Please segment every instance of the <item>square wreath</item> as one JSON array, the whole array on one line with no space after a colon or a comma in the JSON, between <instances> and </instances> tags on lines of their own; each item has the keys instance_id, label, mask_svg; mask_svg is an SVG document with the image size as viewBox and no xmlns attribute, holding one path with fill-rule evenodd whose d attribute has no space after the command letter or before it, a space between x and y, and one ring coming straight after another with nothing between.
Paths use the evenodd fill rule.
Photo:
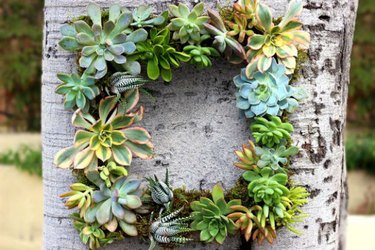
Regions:
<instances>
[{"instance_id":1,"label":"square wreath","mask_svg":"<svg viewBox=\"0 0 375 250\"><path fill-rule=\"evenodd\" d=\"M75 110L71 123L79 129L75 135L73 146L63 149L56 154L54 163L60 168L72 168L79 181L70 186L71 191L64 193L60 197L67 197L65 204L68 209L77 208L77 212L72 214L73 223L84 243L95 249L127 237L149 237L151 250L158 244L171 245L182 245L191 241L214 242L223 244L228 234L240 233L247 241L252 240L274 242L277 228L285 226L294 233L299 234L291 225L307 216L300 207L306 203L309 195L305 188L295 185L289 181L288 172L289 158L299 153L299 149L292 145L291 134L294 128L288 121L288 114L294 112L305 95L301 89L292 85L298 80L299 67L305 58L310 40L309 34L301 30L302 24L297 18L302 10L301 0L291 0L284 17L273 18L269 8L256 0L240 0L232 6L221 7L218 11L210 9L205 13L203 3L196 4L191 10L186 4L171 5L159 15L153 13L152 7L143 5L133 10L114 5L104 12L95 4L90 4L87 9L87 16L77 18L61 28L62 38L59 44L61 48L77 54L79 65L79 74L57 74L62 83L56 87L56 93L64 95L64 106L66 110ZM164 181L155 176L141 180L128 177L127 167L131 165L133 155L142 159L151 159L154 155L151 137L145 128L133 125L143 118L144 108L137 105L141 93L147 93L147 85L160 78L166 82L172 81L172 68L180 67L182 63L190 63L201 69L212 66L212 57L221 57L232 63L244 65L239 75L232 78L236 88L237 107L244 111L246 118L253 119L250 129L256 145L251 141L235 152L239 159L234 165L244 171L243 175L226 194L220 185L215 185L211 191L172 189L167 172ZM141 72L141 65L145 65L146 72Z\"/></svg>"}]
</instances>

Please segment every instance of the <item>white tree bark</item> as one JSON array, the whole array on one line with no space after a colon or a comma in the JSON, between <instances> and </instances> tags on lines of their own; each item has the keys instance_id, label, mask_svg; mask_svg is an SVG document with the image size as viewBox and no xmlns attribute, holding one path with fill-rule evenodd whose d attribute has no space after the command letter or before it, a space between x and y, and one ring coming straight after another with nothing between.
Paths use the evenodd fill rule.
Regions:
<instances>
[{"instance_id":1,"label":"white tree bark","mask_svg":"<svg viewBox=\"0 0 375 250\"><path fill-rule=\"evenodd\" d=\"M304 234L300 237L296 236L284 229L278 231L278 237L274 245L259 247L269 249L345 249L344 237L346 210L346 176L344 156L343 134L345 123L350 52L357 4L355 0L306 0L301 18L312 35L312 43L309 52L309 59L302 71L303 78L300 82L307 92L309 97L304 103L299 111L292 115L291 119L296 129L293 138L295 142L302 150L301 156L295 159L291 168L296 183L306 186L311 193L310 202L303 209L311 215L306 221L296 226ZM199 71L188 65L175 71L173 82L168 86L156 82L152 87L156 92L157 102L145 101L146 111L143 126L151 131L158 156L150 162L135 161L131 170L140 176L155 174L164 175L165 167L169 168L174 186L209 189L217 182L221 182L225 188L229 188L238 178L241 172L231 166L236 159L232 151L246 141L249 134L246 120L235 107L234 89L231 78L239 73L240 67L218 62L211 69ZM58 195L68 190L68 185L74 181L70 171L58 169L53 165L53 156L58 150L71 144L73 139L74 129L70 123L71 113L63 111L62 98L53 92L59 81L55 75L60 72L72 72L76 70L75 55L63 51L56 46L61 37L59 30L63 23L75 17L84 15L89 1L83 0L45 0L45 34L44 39L42 103L43 119L42 125L43 137L44 204L44 249L85 249L72 225L69 214ZM142 3L154 4L156 11L165 10L168 3L178 1L166 1L146 0L142 1L120 0L94 1L106 8L115 2L132 8ZM238 238L232 238L222 247L191 244L183 249L237 249L241 246ZM147 249L147 245L138 239L115 244L106 249ZM287 0L264 0L280 16L286 8ZM206 0L213 8L218 0ZM220 0L222 5L228 1Z\"/></svg>"}]
</instances>

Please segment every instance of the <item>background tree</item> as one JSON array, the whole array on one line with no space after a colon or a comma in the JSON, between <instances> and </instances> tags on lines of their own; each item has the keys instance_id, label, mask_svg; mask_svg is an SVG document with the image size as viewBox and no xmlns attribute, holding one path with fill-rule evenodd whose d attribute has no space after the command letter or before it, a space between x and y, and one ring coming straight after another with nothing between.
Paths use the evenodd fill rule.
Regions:
<instances>
[{"instance_id":1,"label":"background tree","mask_svg":"<svg viewBox=\"0 0 375 250\"><path fill-rule=\"evenodd\" d=\"M349 78L349 63L356 8L356 0L310 0L305 3L301 19L312 36L312 43L309 52L309 59L301 72L303 78L298 82L307 92L309 97L302 106L291 118L295 128L294 139L303 152L297 157L291 167L295 181L306 186L311 193L310 203L303 209L311 215L305 222L296 227L304 233L301 237L296 237L285 230L281 231L272 249L340 249L344 246L342 233L345 227L346 205L346 176L343 141ZM235 158L233 151L246 141L248 125L235 107L234 87L231 78L238 73L239 66L230 66L224 63L216 63L211 69L200 71L188 66L176 71L175 79L169 87L159 83L151 85L156 97L156 102L145 102L146 109L150 115L146 117L142 124L152 132L158 155L154 160L146 163L137 162L132 170L140 175L163 174L168 165L175 186L185 185L189 188L206 189L210 188L217 182L221 182L225 188L229 188L240 175L231 165ZM58 197L73 180L70 172L55 168L52 163L53 155L60 149L69 145L73 138L74 128L69 124L71 114L63 110L62 99L53 92L58 83L56 73L76 70L76 57L57 48L57 43L60 38L59 29L64 22L84 13L88 1L64 0L45 0L45 27L43 65L43 123L45 215L44 238L45 249L83 249L77 234L73 228L63 203ZM276 15L282 15L287 5L287 0L265 0L274 10ZM96 1L107 7L115 2L133 8L138 2L126 0ZM145 245L134 240L124 243L128 249L145 249ZM240 244L239 239L235 238L219 249L236 249ZM154 4L158 11L165 9L168 1L144 1ZM107 249L123 249L124 245L117 243ZM200 248L201 246L188 245L186 249ZM217 1L205 1L212 6L216 6ZM223 0L219 2L223 7L227 2ZM212 245L204 249L218 249Z\"/></svg>"},{"instance_id":2,"label":"background tree","mask_svg":"<svg viewBox=\"0 0 375 250\"><path fill-rule=\"evenodd\" d=\"M39 131L40 127L40 88L41 60L42 42L43 4L43 0L27 0L23 1L17 0L2 0L0 6L0 76L0 89L5 90L6 96L2 97L6 99L5 107L0 107L0 116L6 116L8 126L17 129L21 128L26 130Z\"/></svg>"}]
</instances>

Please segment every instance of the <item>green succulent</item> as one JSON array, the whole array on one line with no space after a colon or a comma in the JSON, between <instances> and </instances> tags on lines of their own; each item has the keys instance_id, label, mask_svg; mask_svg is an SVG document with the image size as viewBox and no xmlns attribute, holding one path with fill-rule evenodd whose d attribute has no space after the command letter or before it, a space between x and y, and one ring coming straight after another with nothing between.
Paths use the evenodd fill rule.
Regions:
<instances>
[{"instance_id":1,"label":"green succulent","mask_svg":"<svg viewBox=\"0 0 375 250\"><path fill-rule=\"evenodd\" d=\"M240 162L235 163L234 166L244 170L252 170L257 167L257 163L259 159L258 155L257 157L255 146L253 142L249 140L249 145L243 144L242 149L243 150L239 150L235 151L235 153L238 157L240 161Z\"/></svg>"},{"instance_id":2,"label":"green succulent","mask_svg":"<svg viewBox=\"0 0 375 250\"><path fill-rule=\"evenodd\" d=\"M147 62L147 74L149 78L153 80L157 80L161 76L164 81L169 82L172 80L172 66L179 67L181 62L187 62L190 60L190 56L183 52L180 52L170 45L170 32L167 28L159 31L155 28L150 30L150 37L147 41L138 43L137 46L137 52L132 55L133 60L141 60Z\"/></svg>"},{"instance_id":3,"label":"green succulent","mask_svg":"<svg viewBox=\"0 0 375 250\"><path fill-rule=\"evenodd\" d=\"M87 169L92 170L98 168L98 160L105 161L110 160L121 166L129 166L132 160L133 154L143 159L150 159L153 155L153 146L150 140L150 134L143 128L130 126L142 119L143 115L143 107L136 111L132 111L136 106L139 99L139 93L137 89L125 92L125 102L119 105L116 96L112 96L102 99L99 105L99 118L97 121L92 115L83 113L80 111L75 112L72 120L73 126L84 129L76 131L73 146L60 150L55 156L54 163L61 168L68 168L72 166L76 169Z\"/></svg>"},{"instance_id":4,"label":"green succulent","mask_svg":"<svg viewBox=\"0 0 375 250\"><path fill-rule=\"evenodd\" d=\"M166 12L161 15L153 17L152 12L152 7L147 5L140 5L139 7L133 10L132 15L133 19L133 23L131 23L131 27L132 26L139 28L145 27L150 28L164 24L167 19L167 12Z\"/></svg>"},{"instance_id":5,"label":"green succulent","mask_svg":"<svg viewBox=\"0 0 375 250\"><path fill-rule=\"evenodd\" d=\"M271 116L269 121L263 117L255 117L255 121L250 126L253 136L256 141L256 143L261 144L269 148L276 146L290 138L290 133L294 131L293 125L287 122L283 123L279 117L275 116Z\"/></svg>"},{"instance_id":6,"label":"green succulent","mask_svg":"<svg viewBox=\"0 0 375 250\"><path fill-rule=\"evenodd\" d=\"M105 183L107 187L111 187L112 185L117 179L128 175L128 171L122 166L117 166L117 164L115 162L111 161L106 166L102 166L98 167L98 169L100 172L99 176Z\"/></svg>"},{"instance_id":7,"label":"green succulent","mask_svg":"<svg viewBox=\"0 0 375 250\"><path fill-rule=\"evenodd\" d=\"M260 169L261 168L269 167L275 171L282 170L283 170L282 167L286 165L288 162L288 157L293 156L299 153L299 149L297 147L293 146L286 148L287 147L283 145L281 146L280 146L275 149L256 147L256 153L259 158L259 162L258 160L257 165Z\"/></svg>"},{"instance_id":8,"label":"green succulent","mask_svg":"<svg viewBox=\"0 0 375 250\"><path fill-rule=\"evenodd\" d=\"M199 67L200 68L208 67L212 66L212 63L210 59L210 55L216 57L220 55L216 49L211 47L203 47L199 45L188 45L183 48L183 50L186 54L190 55L191 59L190 59L189 63L193 64Z\"/></svg>"},{"instance_id":9,"label":"green succulent","mask_svg":"<svg viewBox=\"0 0 375 250\"><path fill-rule=\"evenodd\" d=\"M88 244L90 249L94 250L99 249L104 246L113 243L113 241L123 239L120 233L113 233L111 232L106 234L105 232L97 222L93 223L86 223L77 213L73 213L71 216L74 221L73 222L74 227L79 233L80 238L84 244Z\"/></svg>"},{"instance_id":10,"label":"green succulent","mask_svg":"<svg viewBox=\"0 0 375 250\"><path fill-rule=\"evenodd\" d=\"M142 87L145 84L149 82L150 81L145 79L140 76L134 76L126 72L115 72L109 79L109 89L111 90L107 90L108 94L110 92L116 94L120 98L121 94L129 90Z\"/></svg>"},{"instance_id":11,"label":"green succulent","mask_svg":"<svg viewBox=\"0 0 375 250\"><path fill-rule=\"evenodd\" d=\"M250 197L254 198L254 201L258 204L262 204L262 212L257 218L263 228L266 226L267 219L269 219L270 224L273 229L277 228L276 227L276 216L282 218L285 216L286 208L282 201L286 200L290 190L286 186L288 180L288 176L283 173L279 173L272 175L273 171L271 168L264 168L259 171L248 171L243 174L244 179L249 182L248 189Z\"/></svg>"},{"instance_id":12,"label":"green succulent","mask_svg":"<svg viewBox=\"0 0 375 250\"><path fill-rule=\"evenodd\" d=\"M222 53L226 56L225 57L233 63L241 63L245 58L245 51L243 47L239 42L229 35L224 23L219 13L213 10L208 10L208 14L210 18L210 23L205 23L204 25L206 29L210 34L214 36L214 41L213 45Z\"/></svg>"},{"instance_id":13,"label":"green succulent","mask_svg":"<svg viewBox=\"0 0 375 250\"><path fill-rule=\"evenodd\" d=\"M69 199L65 202L65 206L69 209L75 208L77 207L80 211L80 215L82 219L84 215L91 205L92 203L92 195L94 191L94 189L93 188L81 183L75 183L70 186L71 191L67 192L64 193L59 196L62 198L69 197Z\"/></svg>"},{"instance_id":14,"label":"green succulent","mask_svg":"<svg viewBox=\"0 0 375 250\"><path fill-rule=\"evenodd\" d=\"M141 196L144 194L140 187L141 185L141 181L136 179L131 179L124 177L122 177L116 181L110 189L103 184L100 185L100 190L93 193L93 201L96 203L86 212L84 217L86 222L93 223L97 221L100 225L104 225L109 231L114 232L119 225L123 232L130 236L137 236L138 234L137 229L135 225L136 221L136 217L135 210L142 206Z\"/></svg>"},{"instance_id":15,"label":"green succulent","mask_svg":"<svg viewBox=\"0 0 375 250\"><path fill-rule=\"evenodd\" d=\"M265 72L256 72L253 76L253 78L249 78L246 74L246 70L242 68L241 74L233 78L233 80L238 90L236 94L237 100L237 107L245 112L245 116L248 118L252 118L256 116L272 115L273 116L281 116L284 111L291 113L297 109L299 105L298 101L303 99L305 95L304 91L300 88L288 85L290 80L285 73L285 66L277 63L273 58L271 67Z\"/></svg>"},{"instance_id":16,"label":"green succulent","mask_svg":"<svg viewBox=\"0 0 375 250\"><path fill-rule=\"evenodd\" d=\"M224 193L222 187L218 185L215 185L212 192L212 200L204 197L200 198L200 201L195 201L191 203L193 221L191 225L192 228L200 231L200 241L209 242L214 240L222 245L228 234L232 234L237 230L236 226L232 220L226 216L234 211L229 207L237 205L241 205L241 200L232 200L227 203L224 198Z\"/></svg>"},{"instance_id":17,"label":"green succulent","mask_svg":"<svg viewBox=\"0 0 375 250\"><path fill-rule=\"evenodd\" d=\"M174 197L172 188L170 187L168 170L166 170L165 182L158 179L156 175L154 177L146 178L149 184L149 189L151 192L151 196L153 201L157 204L162 205L169 211L171 205L173 201L173 197Z\"/></svg>"},{"instance_id":18,"label":"green succulent","mask_svg":"<svg viewBox=\"0 0 375 250\"><path fill-rule=\"evenodd\" d=\"M102 13L99 6L95 4L90 4L87 9L88 15L92 22L92 26L82 20L75 21L73 24L66 24L60 29L63 37L59 44L64 49L68 51L79 51L81 56L79 60L79 64L82 68L86 68L86 74L95 74L95 79L100 79L106 75L108 67L107 62L114 62L119 65L123 65L125 69L133 74L140 74L140 66L138 62L128 60L127 56L136 50L136 43L147 39L147 31L143 29L139 29L133 32L128 28L132 21L132 14L127 11L121 11L120 5L112 5L109 10L108 22L102 18Z\"/></svg>"},{"instance_id":19,"label":"green succulent","mask_svg":"<svg viewBox=\"0 0 375 250\"><path fill-rule=\"evenodd\" d=\"M183 207L171 213L167 213L165 216L160 215L158 219L151 223L150 230L150 236L151 242L149 250L153 250L156 246L157 243L162 244L175 244L182 245L192 240L192 239L181 236L181 234L193 231L195 231L194 229L190 228L188 223L186 222L191 220L191 217L177 217L183 209Z\"/></svg>"},{"instance_id":20,"label":"green succulent","mask_svg":"<svg viewBox=\"0 0 375 250\"><path fill-rule=\"evenodd\" d=\"M77 74L65 74L61 73L57 75L58 79L64 82L56 87L56 93L60 94L65 96L64 104L64 108L67 110L74 109L72 108L77 107L85 111L88 111L90 106L90 101L100 94L100 90L95 84L95 79L92 77L85 74L81 76Z\"/></svg>"},{"instance_id":21,"label":"green succulent","mask_svg":"<svg viewBox=\"0 0 375 250\"><path fill-rule=\"evenodd\" d=\"M285 15L279 24L274 23L270 10L265 4L258 4L258 7L256 11L257 23L257 29L261 31L261 34L256 34L250 37L248 46L250 49L248 52L248 61L250 62L246 70L247 77L250 77L257 70L264 72L271 67L272 62L272 58L276 57L278 62L286 66L286 74L292 75L296 67L296 58L298 55L298 49L308 50L310 41L310 37L309 33L301 30L302 24L300 21L296 20L296 16L298 16L302 10L302 4L301 0L292 0Z\"/></svg>"},{"instance_id":22,"label":"green succulent","mask_svg":"<svg viewBox=\"0 0 375 250\"><path fill-rule=\"evenodd\" d=\"M204 4L200 3L194 6L194 8L190 11L186 4L181 3L177 6L173 4L169 5L169 12L172 17L175 17L170 20L170 24L168 26L171 31L173 31L173 40L179 40L181 44L189 43L190 44L199 44L208 37L207 32L204 27L204 24L208 22L209 18L208 16L202 16L204 9Z\"/></svg>"}]
</instances>

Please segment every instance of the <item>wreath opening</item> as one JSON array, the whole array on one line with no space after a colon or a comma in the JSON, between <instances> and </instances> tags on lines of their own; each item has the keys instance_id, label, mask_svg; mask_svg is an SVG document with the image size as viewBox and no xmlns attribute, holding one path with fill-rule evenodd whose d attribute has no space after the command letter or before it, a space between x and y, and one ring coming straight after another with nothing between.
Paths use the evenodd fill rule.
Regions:
<instances>
[{"instance_id":1,"label":"wreath opening","mask_svg":"<svg viewBox=\"0 0 375 250\"><path fill-rule=\"evenodd\" d=\"M306 189L291 182L288 170L290 158L300 153L292 140L293 125L288 122L288 114L295 112L306 93L297 85L301 66L306 58L310 37L308 33L302 30L302 24L297 17L302 10L301 0L290 0L285 16L274 19L269 7L255 0L240 0L232 6L227 6L217 11L211 9L205 10L203 2L190 9L186 4L169 5L168 10L158 15L153 13L152 7L143 5L133 10L114 5L104 12L95 4L88 5L87 16L77 18L61 28L62 38L59 43L62 49L77 53L78 73L61 73L56 76L61 82L55 92L64 96L64 109L73 110L72 124L77 129L72 146L61 150L56 154L54 162L58 167L72 169L77 178L77 183L72 184L69 191L61 195L67 208L77 210L72 216L74 226L77 230L82 241L93 250L121 239L138 236L150 239L150 250L158 244L169 246L183 245L191 241L212 242L223 244L227 236L240 233L247 242L251 240L261 243L266 240L271 244L276 240L278 228L285 227L294 233L301 234L292 225L307 216L301 209L309 195ZM141 95L152 98L151 82L160 79L167 83L173 82L172 70L187 62L199 70L213 66L212 62L221 57L242 68L233 80L237 108L251 121L250 130L253 139L234 152L238 158L234 166L244 171L242 176L226 193L218 183L210 190L187 190L183 188L173 188L170 183L168 169L164 177L151 174L143 179L133 177L130 168L135 157L145 160L152 159L155 154L150 132L139 125L145 113L144 107L139 104Z\"/></svg>"}]
</instances>

